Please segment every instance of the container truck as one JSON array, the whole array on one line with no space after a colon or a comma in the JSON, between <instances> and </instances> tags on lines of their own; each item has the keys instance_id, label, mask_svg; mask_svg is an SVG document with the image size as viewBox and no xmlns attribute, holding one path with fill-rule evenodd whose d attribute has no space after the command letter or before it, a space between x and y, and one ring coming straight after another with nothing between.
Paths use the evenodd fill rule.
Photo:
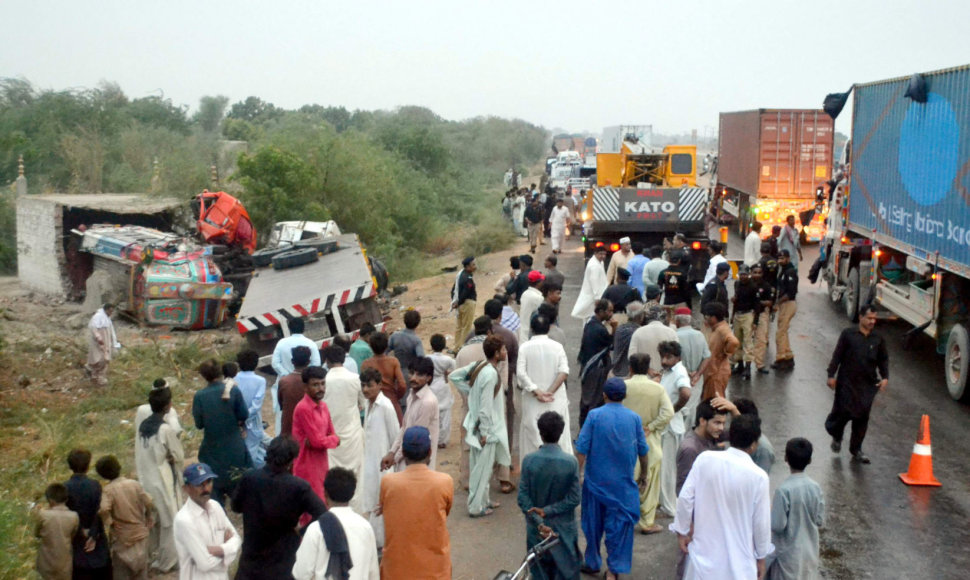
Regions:
<instances>
[{"instance_id":1,"label":"container truck","mask_svg":"<svg viewBox=\"0 0 970 580\"><path fill-rule=\"evenodd\" d=\"M831 173L834 122L824 111L812 109L757 109L759 110L720 113L718 160L713 199L715 207L723 221L736 222L741 236L746 236L752 223L757 220L766 227L762 231L766 236L774 225L783 226L788 215L794 215L801 223L805 241L819 241L825 226L819 192L830 178Z\"/></svg>"},{"instance_id":2,"label":"container truck","mask_svg":"<svg viewBox=\"0 0 970 580\"><path fill-rule=\"evenodd\" d=\"M840 301L850 319L857 317L860 306L872 302L882 314L904 320L913 326L907 338L923 332L933 338L943 358L947 389L955 400L970 401L967 379L970 351L970 171L970 64L960 67L854 86L851 138L847 163L848 180L834 189L824 248L827 258L823 274L833 301Z\"/></svg>"}]
</instances>

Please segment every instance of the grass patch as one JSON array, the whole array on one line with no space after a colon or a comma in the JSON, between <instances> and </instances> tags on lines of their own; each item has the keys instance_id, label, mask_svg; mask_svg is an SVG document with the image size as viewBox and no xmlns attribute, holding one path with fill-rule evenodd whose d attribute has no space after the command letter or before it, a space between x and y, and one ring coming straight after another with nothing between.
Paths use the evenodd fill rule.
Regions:
<instances>
[{"instance_id":1,"label":"grass patch","mask_svg":"<svg viewBox=\"0 0 970 580\"><path fill-rule=\"evenodd\" d=\"M90 449L94 459L111 453L119 458L125 475L135 477L134 454L135 433L133 423L136 408L147 401L147 394L155 377L165 377L173 387L173 402L186 429L183 441L187 456L195 453L201 440L189 414L193 394L205 384L194 370L202 360L211 357L223 360L236 352L236 344L212 344L213 333L183 333L164 340L154 340L122 350L109 367L109 388L95 388L84 377L82 371L61 360L55 353L45 369L34 361L47 350L23 343L10 345L0 358L0 384L4 385L0 393L0 580L37 577L33 571L36 548L30 511L33 504L43 502L43 491L49 483L66 481L70 475L66 462L67 453L78 446ZM18 388L10 378L26 373L34 379L28 388Z\"/></svg>"}]
</instances>

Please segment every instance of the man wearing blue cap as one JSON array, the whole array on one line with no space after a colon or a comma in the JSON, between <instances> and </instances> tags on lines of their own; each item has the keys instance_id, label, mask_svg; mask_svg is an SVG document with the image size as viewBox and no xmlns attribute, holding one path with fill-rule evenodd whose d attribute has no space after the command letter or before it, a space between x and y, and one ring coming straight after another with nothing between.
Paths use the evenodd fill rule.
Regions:
<instances>
[{"instance_id":1,"label":"man wearing blue cap","mask_svg":"<svg viewBox=\"0 0 970 580\"><path fill-rule=\"evenodd\" d=\"M239 553L241 542L239 535L219 503L212 499L213 481L218 477L208 464L196 463L185 468L183 473L185 494L189 497L174 519L174 530L180 578L214 580L228 579L229 568Z\"/></svg>"},{"instance_id":2,"label":"man wearing blue cap","mask_svg":"<svg viewBox=\"0 0 970 580\"><path fill-rule=\"evenodd\" d=\"M381 481L379 508L384 518L385 542L380 568L382 578L416 578L419 572L421 578L451 578L450 538L447 527L447 518L453 503L453 480L450 475L429 469L428 464L432 450L431 434L425 426L413 426L406 429L402 437L401 448L407 467L402 471L385 475Z\"/></svg>"},{"instance_id":3,"label":"man wearing blue cap","mask_svg":"<svg viewBox=\"0 0 970 580\"><path fill-rule=\"evenodd\" d=\"M588 574L598 574L602 563L599 546L604 533L607 556L607 579L616 579L617 575L629 573L632 566L634 527L640 516L640 501L639 488L646 485L648 469L648 449L640 417L620 403L626 397L626 383L621 379L613 376L603 385L605 405L589 412L575 445L580 469L586 466L582 492L582 527L587 543L582 571ZM634 469L639 459L640 465L640 477L634 480Z\"/></svg>"}]
</instances>

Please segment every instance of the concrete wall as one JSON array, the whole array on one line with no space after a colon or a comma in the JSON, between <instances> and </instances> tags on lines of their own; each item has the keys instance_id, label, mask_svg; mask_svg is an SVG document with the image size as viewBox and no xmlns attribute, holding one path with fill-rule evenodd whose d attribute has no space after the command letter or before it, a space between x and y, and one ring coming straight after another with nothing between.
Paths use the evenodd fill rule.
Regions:
<instances>
[{"instance_id":1,"label":"concrete wall","mask_svg":"<svg viewBox=\"0 0 970 580\"><path fill-rule=\"evenodd\" d=\"M62 206L47 200L33 199L29 196L18 196L16 213L17 231L18 277L23 285L33 290L60 297L65 296L67 291L64 281L64 263Z\"/></svg>"}]
</instances>

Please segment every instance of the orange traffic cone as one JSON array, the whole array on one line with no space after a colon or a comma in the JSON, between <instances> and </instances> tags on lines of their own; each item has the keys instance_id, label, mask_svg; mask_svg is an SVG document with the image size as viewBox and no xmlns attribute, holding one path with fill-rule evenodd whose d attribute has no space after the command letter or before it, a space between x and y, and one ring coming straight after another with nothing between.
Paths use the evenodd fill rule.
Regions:
<instances>
[{"instance_id":1,"label":"orange traffic cone","mask_svg":"<svg viewBox=\"0 0 970 580\"><path fill-rule=\"evenodd\" d=\"M908 485L931 486L939 486L943 485L933 475L930 431L929 424L929 416L924 414L921 420L919 435L911 456L908 472L899 474L900 479Z\"/></svg>"}]
</instances>

